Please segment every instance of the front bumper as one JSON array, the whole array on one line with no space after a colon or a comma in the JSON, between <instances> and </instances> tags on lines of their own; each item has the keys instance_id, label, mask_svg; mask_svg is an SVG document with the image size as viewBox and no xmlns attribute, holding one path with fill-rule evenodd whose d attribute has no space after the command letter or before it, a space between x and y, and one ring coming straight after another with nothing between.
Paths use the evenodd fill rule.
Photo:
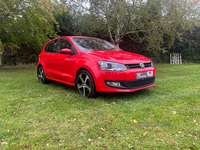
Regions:
<instances>
[{"instance_id":1,"label":"front bumper","mask_svg":"<svg viewBox=\"0 0 200 150\"><path fill-rule=\"evenodd\" d=\"M156 71L154 67L147 67L149 68L139 69L129 69L125 71L121 72L113 71L106 71L98 70L94 71L95 77L96 77L95 80L96 90L99 92L131 92L147 88L155 86L155 79ZM153 76L149 78L147 78L136 80L136 73L144 72L148 72L146 71L153 71ZM113 84L113 82L118 83L115 85L109 84L112 82Z\"/></svg>"},{"instance_id":2,"label":"front bumper","mask_svg":"<svg viewBox=\"0 0 200 150\"><path fill-rule=\"evenodd\" d=\"M125 89L133 89L142 88L148 86L153 85L155 81L155 76L153 77L142 79L137 80L123 81L112 81L114 80L108 81L104 81L107 86L112 88ZM113 83L119 83L115 85L110 84Z\"/></svg>"}]
</instances>

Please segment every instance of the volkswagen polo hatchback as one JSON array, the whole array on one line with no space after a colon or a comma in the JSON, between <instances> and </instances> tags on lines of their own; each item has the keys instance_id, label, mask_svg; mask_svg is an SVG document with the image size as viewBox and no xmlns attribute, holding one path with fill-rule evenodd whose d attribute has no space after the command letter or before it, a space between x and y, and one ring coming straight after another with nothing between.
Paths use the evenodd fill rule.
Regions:
<instances>
[{"instance_id":1,"label":"volkswagen polo hatchback","mask_svg":"<svg viewBox=\"0 0 200 150\"><path fill-rule=\"evenodd\" d=\"M59 82L70 85L75 87L79 94L87 97L91 97L95 96L97 92L131 92L155 86L155 79L156 71L152 64L151 60L141 55L129 52L124 51L112 44L104 40L99 39L91 37L75 36L67 36L65 37L59 37L47 42L39 56L39 61L37 65L37 76L40 83L48 83L49 80L53 80Z\"/></svg>"}]
</instances>

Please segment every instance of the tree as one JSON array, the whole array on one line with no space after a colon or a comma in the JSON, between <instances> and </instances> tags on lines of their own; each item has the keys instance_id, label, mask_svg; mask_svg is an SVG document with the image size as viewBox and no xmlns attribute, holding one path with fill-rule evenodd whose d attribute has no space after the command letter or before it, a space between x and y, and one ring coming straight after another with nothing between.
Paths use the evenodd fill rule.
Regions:
<instances>
[{"instance_id":1,"label":"tree","mask_svg":"<svg viewBox=\"0 0 200 150\"><path fill-rule=\"evenodd\" d=\"M100 19L102 18L98 18L94 15L84 14L76 14L75 20L76 28L75 33L73 34L77 35L81 35L86 36L96 37L109 40L109 35L107 33L107 29L105 25L103 20Z\"/></svg>"},{"instance_id":2,"label":"tree","mask_svg":"<svg viewBox=\"0 0 200 150\"><path fill-rule=\"evenodd\" d=\"M36 50L41 51L41 49L44 45L49 39L50 38L57 36L55 32L54 31L54 27L55 23L57 26L57 23L52 14L53 9L59 4L55 1L53 2L50 0L36 0L38 1L32 0L1 0L0 5L0 25L1 23L0 30L0 40L3 45L7 45L11 47L19 48L22 44L26 44ZM2 47L1 51L5 50Z\"/></svg>"},{"instance_id":3,"label":"tree","mask_svg":"<svg viewBox=\"0 0 200 150\"><path fill-rule=\"evenodd\" d=\"M172 44L175 38L179 37L183 28L191 29L191 22L195 22L198 18L197 12L198 10L199 0L136 0L78 0L73 0L73 3L71 0L71 5L76 6L76 8L83 9L84 11L84 15L87 14L94 18L98 18L98 20L101 20L103 24L102 28L106 26L110 39L112 43L118 46L120 42L121 42L125 35L127 35L136 42L147 44L146 48L153 51L168 50ZM92 20L96 21L95 19Z\"/></svg>"},{"instance_id":4,"label":"tree","mask_svg":"<svg viewBox=\"0 0 200 150\"><path fill-rule=\"evenodd\" d=\"M198 27L197 27L191 32L186 30L181 39L176 39L173 46L171 47L170 52L173 53L181 53L182 57L185 61L192 62L200 62L200 42L199 44L200 38L199 36L200 32L200 28Z\"/></svg>"},{"instance_id":5,"label":"tree","mask_svg":"<svg viewBox=\"0 0 200 150\"><path fill-rule=\"evenodd\" d=\"M74 35L74 32L76 28L73 15L70 11L69 9L64 11L65 10L60 10L60 7L58 7L54 9L53 14L53 15L55 19L58 23L60 28L59 29L57 33L60 36L69 36ZM57 27L57 24L56 25Z\"/></svg>"}]
</instances>

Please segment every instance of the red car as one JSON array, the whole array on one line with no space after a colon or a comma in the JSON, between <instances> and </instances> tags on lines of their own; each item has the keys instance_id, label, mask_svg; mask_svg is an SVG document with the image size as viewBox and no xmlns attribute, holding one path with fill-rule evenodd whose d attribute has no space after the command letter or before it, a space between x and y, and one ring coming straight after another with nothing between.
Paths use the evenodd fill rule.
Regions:
<instances>
[{"instance_id":1,"label":"red car","mask_svg":"<svg viewBox=\"0 0 200 150\"><path fill-rule=\"evenodd\" d=\"M43 49L39 56L39 61L37 65L37 75L40 83L48 83L49 80L52 80L66 84L74 86L80 94L86 97L94 97L97 92L131 92L155 86L155 80L156 70L153 66L151 60L141 55L129 52L124 51L112 44L106 41L97 38L80 36L66 36L53 39L46 44Z\"/></svg>"}]
</instances>

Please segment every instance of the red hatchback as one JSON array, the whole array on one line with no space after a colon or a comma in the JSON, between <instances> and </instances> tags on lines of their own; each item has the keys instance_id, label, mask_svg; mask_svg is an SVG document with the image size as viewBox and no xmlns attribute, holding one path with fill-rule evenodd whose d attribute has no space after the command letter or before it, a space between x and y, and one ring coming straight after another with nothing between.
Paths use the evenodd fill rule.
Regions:
<instances>
[{"instance_id":1,"label":"red hatchback","mask_svg":"<svg viewBox=\"0 0 200 150\"><path fill-rule=\"evenodd\" d=\"M155 86L155 79L156 71L152 64L151 60L141 55L129 52L124 51L112 44L104 40L99 39L91 37L75 36L68 36L56 38L48 42L44 47L39 57L39 61L37 67L37 75L40 83L48 83L49 80L52 80L66 84L74 86L81 95L88 97L93 97L98 92L131 92Z\"/></svg>"}]
</instances>

